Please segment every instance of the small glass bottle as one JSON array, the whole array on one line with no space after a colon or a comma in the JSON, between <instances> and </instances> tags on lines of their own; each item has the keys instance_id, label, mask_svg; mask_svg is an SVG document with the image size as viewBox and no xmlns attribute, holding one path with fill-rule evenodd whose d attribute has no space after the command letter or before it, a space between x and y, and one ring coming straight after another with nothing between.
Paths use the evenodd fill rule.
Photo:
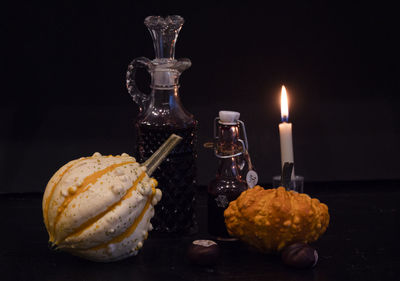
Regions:
<instances>
[{"instance_id":1,"label":"small glass bottle","mask_svg":"<svg viewBox=\"0 0 400 281\"><path fill-rule=\"evenodd\" d=\"M215 121L214 136L214 149L215 155L218 159L218 167L215 179L210 182L208 186L208 232L217 239L229 241L237 239L230 237L226 229L224 219L224 210L228 207L229 203L234 200L244 191L248 189L248 185L243 174L244 168L246 166L247 139L245 133L243 122L239 120L240 113L229 111L220 111L219 116ZM245 137L245 142L240 139L240 128L241 126Z\"/></svg>"},{"instance_id":2,"label":"small glass bottle","mask_svg":"<svg viewBox=\"0 0 400 281\"><path fill-rule=\"evenodd\" d=\"M174 149L152 175L157 179L159 187L163 194L162 199L155 207L155 215L152 221L153 227L158 233L179 234L189 234L197 231L197 226L194 213L194 192L196 181L196 161L197 155L196 150L197 122L193 115L184 108L179 97L179 78L182 72L191 66L190 59L175 59L175 45L180 30L184 22L183 18L179 16L168 16L164 18L157 16L151 16L146 18L144 22L151 34L155 51L155 59L151 60L144 57L135 58L128 67L127 76L127 85L128 91L139 107L140 113L135 123L136 133L136 156L140 162L146 161L172 133L180 135L183 139ZM135 76L137 68L144 68L151 74L151 95L141 93L135 83Z\"/></svg>"}]
</instances>

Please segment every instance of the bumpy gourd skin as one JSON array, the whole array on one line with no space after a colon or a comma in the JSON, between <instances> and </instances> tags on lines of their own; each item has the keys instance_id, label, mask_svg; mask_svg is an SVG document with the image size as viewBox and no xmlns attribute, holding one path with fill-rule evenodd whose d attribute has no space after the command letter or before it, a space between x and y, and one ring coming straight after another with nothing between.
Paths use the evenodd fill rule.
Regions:
<instances>
[{"instance_id":1,"label":"bumpy gourd skin","mask_svg":"<svg viewBox=\"0 0 400 281\"><path fill-rule=\"evenodd\" d=\"M85 157L69 162L57 171L50 180L46 188L42 202L44 222L50 237L49 241L53 247L90 260L102 262L109 262L123 259L138 253L152 228L150 221L154 214L154 207L159 201L162 195L161 190L156 189L157 181L146 174L146 167L139 165L134 158L125 153L115 156L102 156L99 152L90 157Z\"/></svg>"},{"instance_id":2,"label":"bumpy gourd skin","mask_svg":"<svg viewBox=\"0 0 400 281\"><path fill-rule=\"evenodd\" d=\"M328 226L330 217L329 218L328 207L317 199L311 199L308 195L285 190L282 186L276 189L263 189L260 185L243 192L235 201L230 202L229 206L224 213L226 226L230 235L234 236L264 252L275 252L280 250L287 245L297 242L303 242L307 243L315 241L325 232Z\"/></svg>"}]
</instances>

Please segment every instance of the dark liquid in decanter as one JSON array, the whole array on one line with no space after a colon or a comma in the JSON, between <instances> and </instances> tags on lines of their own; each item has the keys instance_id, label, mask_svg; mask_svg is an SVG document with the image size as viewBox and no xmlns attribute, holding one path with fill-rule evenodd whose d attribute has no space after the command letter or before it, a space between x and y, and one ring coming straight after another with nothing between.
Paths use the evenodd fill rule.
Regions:
<instances>
[{"instance_id":1,"label":"dark liquid in decanter","mask_svg":"<svg viewBox=\"0 0 400 281\"><path fill-rule=\"evenodd\" d=\"M158 126L143 124L137 124L137 154L138 160L142 163L149 158L172 133L176 134L184 138L173 150L156 170L152 175L158 182L158 187L162 192L162 200L155 207L155 215L151 221L156 232L160 233L189 234L196 232L197 228L194 210L194 196L196 181L196 165L195 161L197 157L195 148L196 140L197 121L195 121L184 128L176 128L168 125Z\"/></svg>"}]
</instances>

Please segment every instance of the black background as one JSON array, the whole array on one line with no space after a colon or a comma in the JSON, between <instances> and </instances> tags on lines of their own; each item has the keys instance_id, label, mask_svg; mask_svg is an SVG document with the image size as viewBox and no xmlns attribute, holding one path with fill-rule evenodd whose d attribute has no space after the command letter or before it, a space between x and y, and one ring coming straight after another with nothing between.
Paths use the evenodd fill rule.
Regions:
<instances>
[{"instance_id":1,"label":"black background","mask_svg":"<svg viewBox=\"0 0 400 281\"><path fill-rule=\"evenodd\" d=\"M207 184L215 174L216 162L211 152L201 147L204 142L212 139L213 119L221 109L239 111L247 127L251 156L263 183L270 182L272 176L279 173L280 163L278 124L280 120L279 98L281 85L286 84L291 104L289 117L293 125L296 172L304 176L307 181L398 179L399 140L399 74L398 16L394 5L356 1L348 3L317 1L221 2L187 1L179 3L167 1L98 1L90 3L81 1L25 2L2 3L2 13L0 132L0 192L42 191L52 174L67 161L99 151L105 154L133 153L135 136L133 126L137 110L125 88L125 72L129 61L138 56L154 57L151 38L142 21L147 15L181 14L186 20L177 43L176 58L189 57L194 65L181 76L181 96L184 106L199 119L198 178L200 184ZM144 73L139 82L145 91L150 80Z\"/></svg>"}]
</instances>

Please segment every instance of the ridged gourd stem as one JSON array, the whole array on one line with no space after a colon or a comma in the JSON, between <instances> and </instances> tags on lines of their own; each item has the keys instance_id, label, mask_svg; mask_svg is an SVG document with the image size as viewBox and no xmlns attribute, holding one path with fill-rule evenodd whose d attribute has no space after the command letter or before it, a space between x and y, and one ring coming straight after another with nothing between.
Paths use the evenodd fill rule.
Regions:
<instances>
[{"instance_id":1,"label":"ridged gourd stem","mask_svg":"<svg viewBox=\"0 0 400 281\"><path fill-rule=\"evenodd\" d=\"M153 173L166 157L172 150L182 139L183 138L175 134L172 134L158 149L152 156L143 163L141 165L146 167L147 169L147 173L150 177L152 173Z\"/></svg>"}]
</instances>

